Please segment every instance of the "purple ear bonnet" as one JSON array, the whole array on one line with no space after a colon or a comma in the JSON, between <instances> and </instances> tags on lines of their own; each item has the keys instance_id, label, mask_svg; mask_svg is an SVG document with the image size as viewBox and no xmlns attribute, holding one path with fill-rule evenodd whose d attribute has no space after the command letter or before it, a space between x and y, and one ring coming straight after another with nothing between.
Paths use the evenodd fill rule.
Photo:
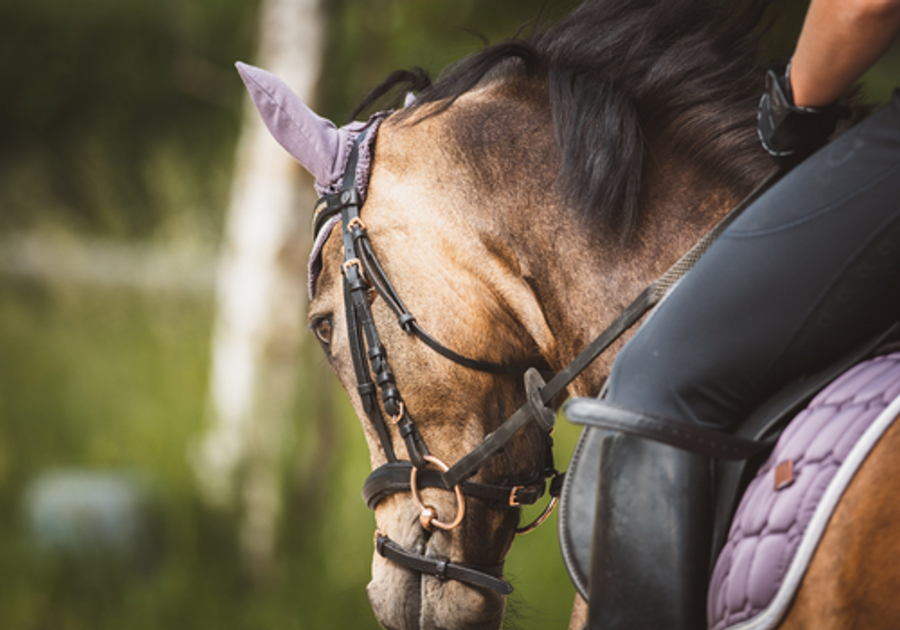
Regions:
<instances>
[{"instance_id":1,"label":"purple ear bonnet","mask_svg":"<svg viewBox=\"0 0 900 630\"><path fill-rule=\"evenodd\" d=\"M389 112L378 112L366 122L356 121L338 129L332 122L317 115L294 94L286 84L273 74L258 68L239 62L236 66L262 119L272 135L316 180L316 190L321 195L339 192L351 149L357 136L366 128L371 128L360 148L356 174L357 187L361 201L365 200L378 126ZM321 268L320 252L338 217L334 217L319 233L312 251L309 266L309 284L310 298L314 295L315 283Z\"/></svg>"}]
</instances>

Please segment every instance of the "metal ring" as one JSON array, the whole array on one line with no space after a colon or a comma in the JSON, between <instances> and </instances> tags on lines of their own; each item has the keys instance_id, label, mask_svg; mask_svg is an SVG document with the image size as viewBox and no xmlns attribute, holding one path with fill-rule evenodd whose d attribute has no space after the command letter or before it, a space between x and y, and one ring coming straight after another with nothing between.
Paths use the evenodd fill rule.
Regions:
<instances>
[{"instance_id":1,"label":"metal ring","mask_svg":"<svg viewBox=\"0 0 900 630\"><path fill-rule=\"evenodd\" d=\"M405 413L405 407L402 399L399 403L398 411L396 415L390 416L391 419L395 424L401 421ZM415 470L415 467L412 468Z\"/></svg>"},{"instance_id":2,"label":"metal ring","mask_svg":"<svg viewBox=\"0 0 900 630\"><path fill-rule=\"evenodd\" d=\"M410 473L410 486L413 499L421 511L420 522L425 529L430 530L434 527L447 531L452 530L460 524L465 514L465 498L458 483L454 488L457 504L457 514L454 520L449 523L444 522L437 519L435 509L424 504L420 498L417 483L417 468L413 466ZM435 465L443 472L447 472L450 468L435 456L425 455L423 459Z\"/></svg>"},{"instance_id":3,"label":"metal ring","mask_svg":"<svg viewBox=\"0 0 900 630\"><path fill-rule=\"evenodd\" d=\"M559 501L559 497L552 497L551 500L540 515L531 523L523 527L517 527L516 534L520 534L520 535L529 533L538 527L548 518Z\"/></svg>"},{"instance_id":4,"label":"metal ring","mask_svg":"<svg viewBox=\"0 0 900 630\"><path fill-rule=\"evenodd\" d=\"M348 221L347 226L348 231L356 224L358 224L360 230L365 231L367 228L364 222L358 217L353 217Z\"/></svg>"}]
</instances>

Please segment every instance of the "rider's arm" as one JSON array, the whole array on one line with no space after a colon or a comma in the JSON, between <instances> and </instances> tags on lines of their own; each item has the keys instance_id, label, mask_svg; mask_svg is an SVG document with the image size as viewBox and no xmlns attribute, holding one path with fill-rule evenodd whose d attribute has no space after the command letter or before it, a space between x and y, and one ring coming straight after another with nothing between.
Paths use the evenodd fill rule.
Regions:
<instances>
[{"instance_id":1,"label":"rider's arm","mask_svg":"<svg viewBox=\"0 0 900 630\"><path fill-rule=\"evenodd\" d=\"M803 107L819 107L828 105L836 100L872 65L885 53L900 30L900 0L812 0L793 57L791 67L791 85L795 105Z\"/></svg>"}]
</instances>

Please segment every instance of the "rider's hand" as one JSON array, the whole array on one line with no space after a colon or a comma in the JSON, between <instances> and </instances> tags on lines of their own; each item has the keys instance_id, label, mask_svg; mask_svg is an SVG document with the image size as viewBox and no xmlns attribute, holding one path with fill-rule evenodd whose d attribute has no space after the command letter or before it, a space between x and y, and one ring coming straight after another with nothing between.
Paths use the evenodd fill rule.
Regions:
<instances>
[{"instance_id":1,"label":"rider's hand","mask_svg":"<svg viewBox=\"0 0 900 630\"><path fill-rule=\"evenodd\" d=\"M790 82L790 63L782 77L770 70L766 78L766 89L759 104L758 130L760 139L764 147L780 164L795 164L807 157L824 145L834 130L838 120L849 114L847 108L834 104L822 108L799 107L794 104Z\"/></svg>"}]
</instances>

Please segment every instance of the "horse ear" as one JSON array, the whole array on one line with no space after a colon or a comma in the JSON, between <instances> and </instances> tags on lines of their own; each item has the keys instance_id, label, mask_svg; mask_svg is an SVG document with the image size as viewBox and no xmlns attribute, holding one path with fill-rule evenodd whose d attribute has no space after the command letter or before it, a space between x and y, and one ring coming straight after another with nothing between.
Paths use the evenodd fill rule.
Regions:
<instances>
[{"instance_id":1,"label":"horse ear","mask_svg":"<svg viewBox=\"0 0 900 630\"><path fill-rule=\"evenodd\" d=\"M321 187L328 187L338 182L342 176L349 133L347 129L338 129L332 122L317 115L294 94L286 84L273 74L259 68L238 62L236 67L247 88L256 107L273 137L305 168L313 175Z\"/></svg>"}]
</instances>

